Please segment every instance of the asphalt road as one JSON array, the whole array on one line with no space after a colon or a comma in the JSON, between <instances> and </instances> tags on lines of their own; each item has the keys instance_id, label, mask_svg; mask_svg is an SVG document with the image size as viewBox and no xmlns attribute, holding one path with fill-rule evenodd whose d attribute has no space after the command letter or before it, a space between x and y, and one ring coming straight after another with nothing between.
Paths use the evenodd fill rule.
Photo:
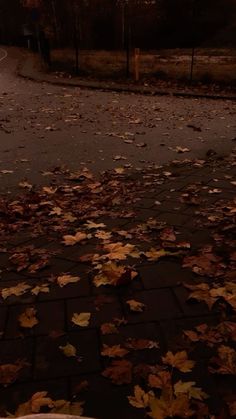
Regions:
<instances>
[{"instance_id":1,"label":"asphalt road","mask_svg":"<svg viewBox=\"0 0 236 419\"><path fill-rule=\"evenodd\" d=\"M26 177L30 183L46 183L42 171L64 165L75 170L85 166L94 171L100 171L130 165L130 169L154 164L161 165L176 159L196 158L204 159L208 150L211 149L220 154L226 155L235 147L236 129L236 103L231 101L199 99L189 99L170 97L152 97L133 94L127 94L67 88L31 82L17 77L16 72L17 63L22 53L14 49L7 49L7 56L4 48L0 48L0 191L9 193L16 190L18 183ZM186 148L190 150L179 154L175 148L180 147L179 152Z\"/></svg>"}]
</instances>

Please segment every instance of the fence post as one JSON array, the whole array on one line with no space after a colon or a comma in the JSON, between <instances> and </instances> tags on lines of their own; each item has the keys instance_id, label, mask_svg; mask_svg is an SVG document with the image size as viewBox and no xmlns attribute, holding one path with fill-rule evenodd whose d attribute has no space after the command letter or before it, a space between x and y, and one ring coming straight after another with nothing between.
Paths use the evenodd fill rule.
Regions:
<instances>
[{"instance_id":1,"label":"fence post","mask_svg":"<svg viewBox=\"0 0 236 419\"><path fill-rule=\"evenodd\" d=\"M140 54L140 50L139 48L135 48L134 51L134 78L136 82L139 81L139 64Z\"/></svg>"}]
</instances>

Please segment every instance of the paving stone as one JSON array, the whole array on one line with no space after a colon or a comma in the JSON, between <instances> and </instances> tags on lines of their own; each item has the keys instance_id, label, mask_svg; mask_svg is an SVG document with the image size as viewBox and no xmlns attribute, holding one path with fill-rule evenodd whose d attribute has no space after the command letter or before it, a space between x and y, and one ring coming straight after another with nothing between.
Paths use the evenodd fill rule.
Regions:
<instances>
[{"instance_id":1,"label":"paving stone","mask_svg":"<svg viewBox=\"0 0 236 419\"><path fill-rule=\"evenodd\" d=\"M154 264L143 266L138 269L140 275L145 289L152 289L171 287L183 282L194 278L194 276L190 270L183 269L179 263L172 260L164 260L158 262Z\"/></svg>"},{"instance_id":2,"label":"paving stone","mask_svg":"<svg viewBox=\"0 0 236 419\"><path fill-rule=\"evenodd\" d=\"M111 419L111 414L113 419L141 419L144 417L144 413L142 409L133 409L129 403L127 398L127 394L133 395L133 386L129 385L115 386L108 379L98 375L83 375L85 376L72 377L71 382L71 395L75 397L79 385L83 380L87 380L89 385L88 390L83 393L83 400L85 400L85 408L84 413L90 417L93 417L105 419Z\"/></svg>"},{"instance_id":3,"label":"paving stone","mask_svg":"<svg viewBox=\"0 0 236 419\"><path fill-rule=\"evenodd\" d=\"M159 221L164 221L168 224L171 225L180 226L184 226L189 220L190 219L188 215L180 214L182 213L166 212L160 212L157 217Z\"/></svg>"},{"instance_id":4,"label":"paving stone","mask_svg":"<svg viewBox=\"0 0 236 419\"><path fill-rule=\"evenodd\" d=\"M74 330L80 327L75 325L70 321L74 313L88 312L91 313L91 317L89 327L94 327L99 326L103 323L112 321L113 318L119 318L123 317L122 307L118 298L110 295L105 298L107 298L107 302L99 304L99 301L102 301L102 299L88 298L73 299L67 300L67 308L68 330Z\"/></svg>"},{"instance_id":5,"label":"paving stone","mask_svg":"<svg viewBox=\"0 0 236 419\"><path fill-rule=\"evenodd\" d=\"M61 377L77 375L82 373L97 372L101 370L100 358L98 350L99 345L97 332L94 330L81 330L83 331L73 332L68 334L57 339L53 339L49 337L41 337L36 340L36 352L35 365L34 378L39 379L48 379L57 377ZM64 346L68 343L72 344L77 350L78 357L66 357L59 346Z\"/></svg>"},{"instance_id":6,"label":"paving stone","mask_svg":"<svg viewBox=\"0 0 236 419\"><path fill-rule=\"evenodd\" d=\"M7 313L7 307L0 307L0 338L1 340L5 327L5 325Z\"/></svg>"},{"instance_id":7,"label":"paving stone","mask_svg":"<svg viewBox=\"0 0 236 419\"><path fill-rule=\"evenodd\" d=\"M209 310L206 304L200 302L189 300L191 301L187 301L187 299L190 293L190 291L185 288L186 287L181 286L173 288L173 291L175 294L183 311L184 315L189 316L198 316L206 314L206 315L209 314ZM214 311L214 308L211 310ZM204 279L203 282L205 282Z\"/></svg>"},{"instance_id":8,"label":"paving stone","mask_svg":"<svg viewBox=\"0 0 236 419\"><path fill-rule=\"evenodd\" d=\"M80 281L76 283L70 283L63 287L61 287L58 285L50 285L50 292L48 293L40 293L39 296L39 301L48 301L62 299L68 299L72 298L89 296L91 294L89 278L81 277ZM76 273L74 272L70 272L71 275L76 275Z\"/></svg>"},{"instance_id":9,"label":"paving stone","mask_svg":"<svg viewBox=\"0 0 236 419\"><path fill-rule=\"evenodd\" d=\"M31 377L33 357L33 353L34 343L32 338L28 338L23 340L21 339L13 340L15 341L9 340L0 341L0 364L13 364L19 361L25 361L25 365L20 372L17 381L20 381L28 379Z\"/></svg>"},{"instance_id":10,"label":"paving stone","mask_svg":"<svg viewBox=\"0 0 236 419\"><path fill-rule=\"evenodd\" d=\"M6 388L1 388L0 409L0 413L2 417L6 417L6 412L14 413L18 406L23 403L27 401L37 392L46 391L48 392L48 396L55 400L62 399L69 399L68 386L68 379L63 379L57 378L56 380L36 381L31 381L18 383L16 382L14 386L10 386Z\"/></svg>"},{"instance_id":11,"label":"paving stone","mask_svg":"<svg viewBox=\"0 0 236 419\"><path fill-rule=\"evenodd\" d=\"M161 361L161 354L165 347L164 344L162 331L160 327L157 323L142 323L140 324L135 324L123 326L119 327L119 333L110 335L101 335L100 337L102 344L107 344L105 345L111 346L120 344L120 345L125 348L130 339L145 339L156 342L160 345L158 348L138 350L132 350L131 348L129 354L125 357L128 359L135 365L143 363L155 364ZM108 359L104 357L104 362Z\"/></svg>"},{"instance_id":12,"label":"paving stone","mask_svg":"<svg viewBox=\"0 0 236 419\"><path fill-rule=\"evenodd\" d=\"M65 326L64 319L64 301L49 301L26 306L22 305L12 306L9 309L8 319L7 323L6 332L6 338L12 338L28 336L33 336L49 334L53 330L64 330ZM18 321L19 315L24 312L27 307L35 307L37 311L37 316L39 323L31 329L20 328Z\"/></svg>"},{"instance_id":13,"label":"paving stone","mask_svg":"<svg viewBox=\"0 0 236 419\"><path fill-rule=\"evenodd\" d=\"M34 278L37 277L44 277L53 275L57 275L65 273L67 273L76 266L75 262L66 260L67 259L63 259L55 258L55 257L50 259L50 265L46 267L43 269L39 270L35 273L29 273L26 269L22 272L25 276Z\"/></svg>"},{"instance_id":14,"label":"paving stone","mask_svg":"<svg viewBox=\"0 0 236 419\"><path fill-rule=\"evenodd\" d=\"M162 319L174 318L180 316L181 312L175 299L172 293L171 289L160 289L156 290L151 290L138 292L126 297L123 301L127 319L129 323L136 323L158 321ZM146 309L140 313L134 313L130 311L126 302L129 299L133 299L141 302L146 305Z\"/></svg>"}]
</instances>

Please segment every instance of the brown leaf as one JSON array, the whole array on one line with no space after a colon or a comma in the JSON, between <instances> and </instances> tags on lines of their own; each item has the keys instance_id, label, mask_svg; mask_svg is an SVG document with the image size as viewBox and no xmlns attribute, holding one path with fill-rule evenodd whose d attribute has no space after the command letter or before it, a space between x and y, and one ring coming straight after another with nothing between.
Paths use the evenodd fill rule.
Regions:
<instances>
[{"instance_id":1,"label":"brown leaf","mask_svg":"<svg viewBox=\"0 0 236 419\"><path fill-rule=\"evenodd\" d=\"M104 285L109 285L116 286L123 285L130 282L131 281L137 276L137 272L133 270L128 267L120 266L114 263L105 263L102 267L99 274L94 277L93 281L96 287L98 287Z\"/></svg>"},{"instance_id":2,"label":"brown leaf","mask_svg":"<svg viewBox=\"0 0 236 419\"><path fill-rule=\"evenodd\" d=\"M191 372L195 364L195 362L191 360L188 359L188 356L186 351L181 351L174 354L172 352L168 351L165 357L162 357L163 363L171 366L175 368L176 368L182 372Z\"/></svg>"},{"instance_id":3,"label":"brown leaf","mask_svg":"<svg viewBox=\"0 0 236 419\"><path fill-rule=\"evenodd\" d=\"M138 301L134 300L128 300L125 302L129 305L130 311L137 312L143 312L146 307L146 305Z\"/></svg>"},{"instance_id":4,"label":"brown leaf","mask_svg":"<svg viewBox=\"0 0 236 419\"><path fill-rule=\"evenodd\" d=\"M101 333L104 335L115 334L119 333L117 328L115 324L111 323L105 323L101 325Z\"/></svg>"},{"instance_id":5,"label":"brown leaf","mask_svg":"<svg viewBox=\"0 0 236 419\"><path fill-rule=\"evenodd\" d=\"M92 236L85 234L87 233L81 232L77 232L74 236L72 235L67 235L63 236L63 243L67 246L72 246L91 237Z\"/></svg>"},{"instance_id":6,"label":"brown leaf","mask_svg":"<svg viewBox=\"0 0 236 419\"><path fill-rule=\"evenodd\" d=\"M0 383L6 386L16 381L19 375L19 373L22 369L24 367L28 365L27 363L21 360L19 361L18 361L14 364L4 364L0 365Z\"/></svg>"},{"instance_id":7,"label":"brown leaf","mask_svg":"<svg viewBox=\"0 0 236 419\"><path fill-rule=\"evenodd\" d=\"M60 287L64 287L66 285L70 283L75 283L79 281L80 279L80 277L78 276L74 276L67 274L63 275L57 277L57 282Z\"/></svg>"},{"instance_id":8,"label":"brown leaf","mask_svg":"<svg viewBox=\"0 0 236 419\"><path fill-rule=\"evenodd\" d=\"M71 320L74 324L79 326L81 327L85 327L89 326L90 319L91 317L91 313L87 313L85 312L83 313L74 313L72 318Z\"/></svg>"},{"instance_id":9,"label":"brown leaf","mask_svg":"<svg viewBox=\"0 0 236 419\"><path fill-rule=\"evenodd\" d=\"M223 345L218 348L218 357L215 357L211 359L211 364L209 367L209 372L214 373L226 375L236 375L236 352L233 348Z\"/></svg>"},{"instance_id":10,"label":"brown leaf","mask_svg":"<svg viewBox=\"0 0 236 419\"><path fill-rule=\"evenodd\" d=\"M36 314L37 312L35 308L31 307L32 308L27 308L18 318L19 323L22 328L32 328L39 323L38 319L36 318Z\"/></svg>"},{"instance_id":11,"label":"brown leaf","mask_svg":"<svg viewBox=\"0 0 236 419\"><path fill-rule=\"evenodd\" d=\"M26 293L26 292L32 287L24 282L22 282L15 286L10 287L2 289L1 292L2 298L5 299L13 295L16 296L20 296Z\"/></svg>"},{"instance_id":12,"label":"brown leaf","mask_svg":"<svg viewBox=\"0 0 236 419\"><path fill-rule=\"evenodd\" d=\"M149 401L150 393L145 393L143 389L139 386L137 384L134 388L134 396L128 396L129 403L134 407L136 408L140 408L144 409L148 407L149 405Z\"/></svg>"},{"instance_id":13,"label":"brown leaf","mask_svg":"<svg viewBox=\"0 0 236 419\"><path fill-rule=\"evenodd\" d=\"M68 343L64 346L59 346L59 349L63 352L66 357L76 357L77 355L77 351L76 349L72 344Z\"/></svg>"},{"instance_id":14,"label":"brown leaf","mask_svg":"<svg viewBox=\"0 0 236 419\"><path fill-rule=\"evenodd\" d=\"M118 385L127 384L131 383L132 379L132 363L129 361L124 359L122 360L116 360L112 361L111 366L105 369L102 374L103 376L111 379L112 383Z\"/></svg>"},{"instance_id":15,"label":"brown leaf","mask_svg":"<svg viewBox=\"0 0 236 419\"><path fill-rule=\"evenodd\" d=\"M136 350L153 349L159 349L159 344L158 342L146 339L142 339L128 338L125 346L130 349Z\"/></svg>"},{"instance_id":16,"label":"brown leaf","mask_svg":"<svg viewBox=\"0 0 236 419\"><path fill-rule=\"evenodd\" d=\"M110 347L107 345L103 345L103 350L101 351L101 355L104 356L110 357L111 358L115 358L117 357L122 358L127 354L130 352L127 349L123 348L119 345L115 345Z\"/></svg>"},{"instance_id":17,"label":"brown leaf","mask_svg":"<svg viewBox=\"0 0 236 419\"><path fill-rule=\"evenodd\" d=\"M156 388L161 389L170 388L171 386L171 375L169 371L161 371L157 373L159 374L149 374L148 379L148 385L152 388Z\"/></svg>"}]
</instances>

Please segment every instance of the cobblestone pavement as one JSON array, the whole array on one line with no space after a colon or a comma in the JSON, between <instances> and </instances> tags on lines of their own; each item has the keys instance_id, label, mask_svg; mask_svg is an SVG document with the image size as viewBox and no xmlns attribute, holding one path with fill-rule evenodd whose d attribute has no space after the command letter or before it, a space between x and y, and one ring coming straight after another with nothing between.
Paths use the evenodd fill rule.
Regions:
<instances>
[{"instance_id":1,"label":"cobblestone pavement","mask_svg":"<svg viewBox=\"0 0 236 419\"><path fill-rule=\"evenodd\" d=\"M206 329L200 338L195 327L206 323L213 337L213 328L222 325L235 325L235 306L225 293L216 291L226 286L224 280L235 284L235 196L236 174L235 154L227 159L176 163L162 168L151 166L142 171L118 170L105 173L97 180L86 170L79 173L57 170L50 174L51 187L36 189L26 182L25 190L18 199L1 197L1 283L2 297L0 301L0 383L0 413L4 415L8 412L14 413L18 406L31 398L34 393L45 390L53 400L84 401L84 415L103 419L142 418L152 409L152 418L166 418L171 410L156 414L153 407L135 408L126 397L133 394L135 385L160 397L161 385L150 385L150 375L157 378L160 371L167 373L168 363L164 367L154 367L163 364L163 357L169 350L174 354L186 349L188 358L196 363L185 372L172 364L171 380L195 383L210 397L199 396L195 398L189 395L187 408L190 402L193 415L187 413L181 417L216 418L230 417L235 408L235 364L226 372L222 372L219 359L212 362L220 347L230 347L232 356L235 346L235 327L230 340L226 332L215 335L210 344ZM215 294L207 292L188 299L191 290L185 284L195 287L204 283ZM117 354L104 357L105 345L127 349L120 359ZM90 318L81 326L72 322L73 313L90 313ZM132 311L127 303L130 299L145 304L139 311ZM113 277L104 270L110 261L117 274L118 265L123 271ZM66 356L63 350L68 343L76 349L76 356ZM20 366L11 375L2 365ZM17 295L16 287L23 284L21 295ZM65 237L69 234L71 243L65 246ZM107 285L98 286L99 281L105 278ZM81 279L72 283L68 277ZM120 371L110 371L117 364ZM26 313L26 324L22 319L22 313ZM75 238L78 231L85 236ZM185 330L192 330L188 339ZM111 246L118 243L119 249Z\"/></svg>"}]
</instances>

